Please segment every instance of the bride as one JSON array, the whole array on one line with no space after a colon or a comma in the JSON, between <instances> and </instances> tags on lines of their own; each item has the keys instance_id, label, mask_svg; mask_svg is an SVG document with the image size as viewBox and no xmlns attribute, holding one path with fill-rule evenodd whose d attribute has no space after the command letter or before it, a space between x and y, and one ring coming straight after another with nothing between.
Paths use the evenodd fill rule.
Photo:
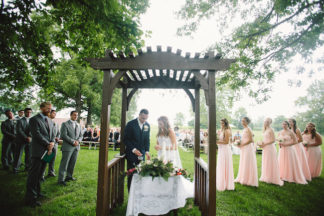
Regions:
<instances>
[{"instance_id":1,"label":"bride","mask_svg":"<svg viewBox=\"0 0 324 216\"><path fill-rule=\"evenodd\" d=\"M176 137L174 132L170 127L170 125L167 117L165 116L161 116L158 120L158 129L157 140L157 144L155 148L158 152L158 158L164 161L170 161L172 162L174 167L181 168L182 168L181 162L177 146Z\"/></svg>"}]
</instances>

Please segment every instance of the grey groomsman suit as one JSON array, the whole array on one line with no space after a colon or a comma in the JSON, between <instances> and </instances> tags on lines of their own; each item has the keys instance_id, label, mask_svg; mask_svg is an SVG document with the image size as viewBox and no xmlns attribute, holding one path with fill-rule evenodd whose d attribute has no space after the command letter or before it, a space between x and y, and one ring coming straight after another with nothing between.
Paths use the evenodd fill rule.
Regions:
<instances>
[{"instance_id":1,"label":"grey groomsman suit","mask_svg":"<svg viewBox=\"0 0 324 216\"><path fill-rule=\"evenodd\" d=\"M25 151L25 169L28 170L30 166L31 155L30 154L30 144L31 143L27 142L27 137L31 137L31 133L29 127L29 118L24 117L17 121L16 130L16 145L15 156L14 165L13 167L14 171L18 171L21 163L21 159L24 149Z\"/></svg>"},{"instance_id":2,"label":"grey groomsman suit","mask_svg":"<svg viewBox=\"0 0 324 216\"><path fill-rule=\"evenodd\" d=\"M49 163L48 172L49 176L50 174L54 175L55 173L54 164L55 166L55 161L57 153L58 147L58 142L55 141L55 144L53 150L54 156L50 162ZM57 123L53 122L53 129L54 137L56 138L60 138L60 132L59 127ZM43 178L45 176L46 166L45 166L43 172L42 170L43 175L42 173Z\"/></svg>"},{"instance_id":3,"label":"grey groomsman suit","mask_svg":"<svg viewBox=\"0 0 324 216\"><path fill-rule=\"evenodd\" d=\"M61 124L61 139L63 140L62 149L61 147L62 153L62 157L60 165L59 170L58 182L62 182L65 181L64 176L65 176L65 172L67 172L66 178L71 179L73 174L73 172L77 158L79 150L80 150L80 145L75 146L73 145L75 141L81 142L82 140L82 131L80 125L75 121L69 120Z\"/></svg>"},{"instance_id":4,"label":"grey groomsman suit","mask_svg":"<svg viewBox=\"0 0 324 216\"><path fill-rule=\"evenodd\" d=\"M8 119L6 121L2 122L1 126L1 130L3 135L2 144L2 151L1 155L2 167L3 165L4 169L8 169L9 168L9 164L13 162L13 159L11 155L11 149L13 146L13 145L15 138L15 129L14 120Z\"/></svg>"},{"instance_id":5,"label":"grey groomsman suit","mask_svg":"<svg viewBox=\"0 0 324 216\"><path fill-rule=\"evenodd\" d=\"M27 181L26 204L32 204L36 202L36 200L40 195L41 190L40 186L42 174L42 170L43 170L46 163L40 159L47 149L50 142L55 142L55 137L53 131L53 122L46 116L40 113L30 119L29 124L32 137L31 148L31 166L29 170Z\"/></svg>"}]
</instances>

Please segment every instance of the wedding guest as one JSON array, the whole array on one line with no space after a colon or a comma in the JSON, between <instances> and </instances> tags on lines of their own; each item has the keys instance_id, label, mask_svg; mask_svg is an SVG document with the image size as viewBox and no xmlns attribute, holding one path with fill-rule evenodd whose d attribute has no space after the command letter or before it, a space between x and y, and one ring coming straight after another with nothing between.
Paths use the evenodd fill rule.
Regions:
<instances>
[{"instance_id":1,"label":"wedding guest","mask_svg":"<svg viewBox=\"0 0 324 216\"><path fill-rule=\"evenodd\" d=\"M98 128L95 128L92 134L92 139L90 140L97 142L99 141L99 137L101 137L99 135Z\"/></svg>"},{"instance_id":2,"label":"wedding guest","mask_svg":"<svg viewBox=\"0 0 324 216\"><path fill-rule=\"evenodd\" d=\"M12 164L13 162L13 157L11 153L11 149L13 146L14 141L16 137L15 132L15 128L13 114L11 111L12 110L6 110L5 113L7 120L3 121L1 125L1 131L3 135L2 144L2 148L1 157L2 165L5 170L9 170L9 164Z\"/></svg>"},{"instance_id":3,"label":"wedding guest","mask_svg":"<svg viewBox=\"0 0 324 216\"><path fill-rule=\"evenodd\" d=\"M294 146L298 142L296 137L294 133L289 129L289 125L288 121L284 121L282 124L283 131L282 129L278 134L278 139L280 147L279 154L279 162L280 176L282 180L289 182L294 182L300 184L307 184L306 178L305 177L303 173L302 166L299 160L298 159L296 148Z\"/></svg>"},{"instance_id":4,"label":"wedding guest","mask_svg":"<svg viewBox=\"0 0 324 216\"><path fill-rule=\"evenodd\" d=\"M242 137L241 136L240 131L236 131L238 132L234 135L233 139L234 141L239 140L241 140Z\"/></svg>"},{"instance_id":5,"label":"wedding guest","mask_svg":"<svg viewBox=\"0 0 324 216\"><path fill-rule=\"evenodd\" d=\"M120 145L120 135L119 128L116 128L115 132L114 133L113 139L114 145L114 151L116 151L117 147L121 146Z\"/></svg>"},{"instance_id":6,"label":"wedding guest","mask_svg":"<svg viewBox=\"0 0 324 216\"><path fill-rule=\"evenodd\" d=\"M32 113L32 109L30 108L25 108L24 113L24 117L20 119L17 123L16 128L16 146L14 162L13 166L13 170L14 174L18 173L21 164L21 160L22 156L24 150L25 152L25 171L29 171L28 170L30 166L31 157L30 152L31 134L29 126L29 121Z\"/></svg>"},{"instance_id":7,"label":"wedding guest","mask_svg":"<svg viewBox=\"0 0 324 216\"><path fill-rule=\"evenodd\" d=\"M86 130L83 134L83 141L91 141L92 139L92 130L90 126L88 126Z\"/></svg>"},{"instance_id":8,"label":"wedding guest","mask_svg":"<svg viewBox=\"0 0 324 216\"><path fill-rule=\"evenodd\" d=\"M55 138L53 128L53 122L47 117L49 112L51 111L52 106L50 102L42 102L40 106L41 113L36 115L29 120L29 125L32 137L31 148L31 166L28 173L27 182L27 187L25 199L26 204L32 207L40 206L42 204L36 200L44 196L41 192L41 183L42 171L46 164L41 158L47 150L52 151L54 144Z\"/></svg>"},{"instance_id":9,"label":"wedding guest","mask_svg":"<svg viewBox=\"0 0 324 216\"><path fill-rule=\"evenodd\" d=\"M288 119L289 127L291 130L295 135L298 143L295 145L293 146L296 148L298 159L300 162L302 166L303 173L307 181L311 181L311 175L310 171L306 154L303 144L303 140L302 135L300 130L297 126L297 123L295 119Z\"/></svg>"},{"instance_id":10,"label":"wedding guest","mask_svg":"<svg viewBox=\"0 0 324 216\"><path fill-rule=\"evenodd\" d=\"M251 121L248 117L244 117L241 122L243 127L244 127L242 136L242 140L238 146L240 149L240 156L239 169L238 174L235 180L235 182L237 182L241 184L246 185L258 187L258 180L257 165L255 149L253 146L253 135L252 131L248 126L248 125Z\"/></svg>"},{"instance_id":11,"label":"wedding guest","mask_svg":"<svg viewBox=\"0 0 324 216\"><path fill-rule=\"evenodd\" d=\"M66 187L66 182L70 181L74 181L77 179L73 177L73 173L77 158L80 148L80 143L82 140L81 126L76 121L78 117L78 112L73 110L70 114L70 120L66 121L67 122L62 123L60 134L63 141L62 148L61 147L62 153L62 157L59 169L58 184ZM66 177L64 176L66 172Z\"/></svg>"},{"instance_id":12,"label":"wedding guest","mask_svg":"<svg viewBox=\"0 0 324 216\"><path fill-rule=\"evenodd\" d=\"M260 142L260 147L263 149L262 154L262 168L260 180L261 181L268 183L275 184L281 186L283 185L283 181L280 178L279 164L277 155L277 151L275 145L275 135L273 130L271 127L272 119L270 118L266 118L264 122L263 137L263 139L261 143Z\"/></svg>"},{"instance_id":13,"label":"wedding guest","mask_svg":"<svg viewBox=\"0 0 324 216\"><path fill-rule=\"evenodd\" d=\"M225 118L221 120L221 132L219 138L217 142L218 147L217 162L217 169L216 167L217 173L216 175L217 179L217 185L216 183L217 190L221 191L228 190L234 190L235 186L234 185L234 177L233 168L232 153L230 145L231 135L232 137L231 130L228 120Z\"/></svg>"},{"instance_id":14,"label":"wedding guest","mask_svg":"<svg viewBox=\"0 0 324 216\"><path fill-rule=\"evenodd\" d=\"M48 165L48 173L47 178L51 177L55 177L56 176L54 167L55 163L55 161L58 149L58 145L60 137L60 132L58 124L53 121L55 119L56 115L56 110L52 109L48 116L53 122L53 131L55 139L55 142L52 154L54 154L54 156L51 160ZM44 181L45 180L45 176L46 166L45 166L42 172L42 179L40 180Z\"/></svg>"},{"instance_id":15,"label":"wedding guest","mask_svg":"<svg viewBox=\"0 0 324 216\"><path fill-rule=\"evenodd\" d=\"M110 129L109 138L109 142L113 142L113 131L114 133L113 129Z\"/></svg>"},{"instance_id":16,"label":"wedding guest","mask_svg":"<svg viewBox=\"0 0 324 216\"><path fill-rule=\"evenodd\" d=\"M321 136L316 130L315 124L311 123L307 123L306 128L303 133L302 137L303 137L305 143L306 153L311 174L312 178L318 177L321 175L322 167L322 153L320 145L322 145L322 140Z\"/></svg>"}]
</instances>

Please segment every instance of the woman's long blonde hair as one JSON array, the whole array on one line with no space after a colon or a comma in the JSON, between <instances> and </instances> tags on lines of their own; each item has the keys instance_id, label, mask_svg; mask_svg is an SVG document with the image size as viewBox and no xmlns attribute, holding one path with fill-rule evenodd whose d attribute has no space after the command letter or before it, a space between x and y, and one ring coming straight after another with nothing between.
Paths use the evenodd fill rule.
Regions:
<instances>
[{"instance_id":1,"label":"woman's long blonde hair","mask_svg":"<svg viewBox=\"0 0 324 216\"><path fill-rule=\"evenodd\" d=\"M266 118L267 121L268 119L270 123L269 123L268 127L270 128L272 123L272 119L268 117L269 118ZM263 132L265 132L267 128L264 126L263 127Z\"/></svg>"},{"instance_id":2,"label":"woman's long blonde hair","mask_svg":"<svg viewBox=\"0 0 324 216\"><path fill-rule=\"evenodd\" d=\"M166 116L162 116L158 118L158 122L159 121L163 122L164 127L162 128L159 127L158 133L157 136L169 136L170 130L170 124L168 118Z\"/></svg>"}]
</instances>

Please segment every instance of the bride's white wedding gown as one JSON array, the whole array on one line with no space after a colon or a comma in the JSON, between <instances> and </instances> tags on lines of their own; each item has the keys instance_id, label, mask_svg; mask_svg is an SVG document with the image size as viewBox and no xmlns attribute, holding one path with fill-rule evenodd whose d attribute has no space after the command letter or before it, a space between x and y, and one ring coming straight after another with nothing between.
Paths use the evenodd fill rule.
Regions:
<instances>
[{"instance_id":1,"label":"bride's white wedding gown","mask_svg":"<svg viewBox=\"0 0 324 216\"><path fill-rule=\"evenodd\" d=\"M159 136L157 139L158 142L162 149L158 151L158 158L161 160L166 161L170 161L172 162L174 167L181 168L182 168L182 166L179 153L178 148L175 150L170 150L171 146L172 148L172 143L170 137L168 136Z\"/></svg>"}]
</instances>

